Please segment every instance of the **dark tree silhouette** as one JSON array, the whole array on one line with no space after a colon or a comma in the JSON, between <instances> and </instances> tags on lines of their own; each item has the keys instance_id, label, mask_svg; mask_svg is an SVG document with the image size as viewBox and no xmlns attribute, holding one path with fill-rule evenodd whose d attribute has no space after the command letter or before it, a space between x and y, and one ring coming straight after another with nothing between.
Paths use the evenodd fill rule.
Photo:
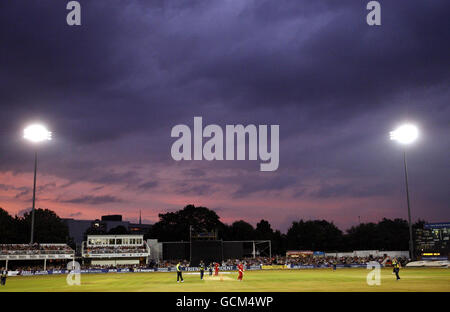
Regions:
<instances>
[{"instance_id":1,"label":"dark tree silhouette","mask_svg":"<svg viewBox=\"0 0 450 312\"><path fill-rule=\"evenodd\" d=\"M287 250L287 238L286 234L282 234L278 229L274 233L273 239L271 240L272 248L272 254L275 255L285 255L285 254Z\"/></svg>"},{"instance_id":2,"label":"dark tree silhouette","mask_svg":"<svg viewBox=\"0 0 450 312\"><path fill-rule=\"evenodd\" d=\"M351 227L347 232L346 239L346 246L348 251L354 250L373 249L378 245L379 238L377 230L377 227L375 223L363 223L359 225Z\"/></svg>"},{"instance_id":3,"label":"dark tree silhouette","mask_svg":"<svg viewBox=\"0 0 450 312\"><path fill-rule=\"evenodd\" d=\"M69 239L69 231L67 225L51 210L39 208L35 210L35 214L34 241L38 243L66 243ZM21 232L26 234L24 238L22 238L22 242L27 241L27 237L29 239L31 232L31 211L24 214L23 218L20 219L19 226L22 230Z\"/></svg>"},{"instance_id":4,"label":"dark tree silhouette","mask_svg":"<svg viewBox=\"0 0 450 312\"><path fill-rule=\"evenodd\" d=\"M232 224L228 229L228 235L227 240L251 240L256 238L255 231L255 230L252 225L242 220L238 221L236 221L232 223Z\"/></svg>"},{"instance_id":5,"label":"dark tree silhouette","mask_svg":"<svg viewBox=\"0 0 450 312\"><path fill-rule=\"evenodd\" d=\"M287 245L289 249L300 250L334 251L338 250L341 246L343 238L343 234L335 225L324 220L306 221L301 220L298 222L293 222L287 233Z\"/></svg>"},{"instance_id":6,"label":"dark tree silhouette","mask_svg":"<svg viewBox=\"0 0 450 312\"><path fill-rule=\"evenodd\" d=\"M409 235L408 222L402 219L396 219L392 220L384 218L384 219L376 224L374 223L363 223L348 230L345 241L345 246L351 250L371 249L378 250L408 250Z\"/></svg>"},{"instance_id":7,"label":"dark tree silhouette","mask_svg":"<svg viewBox=\"0 0 450 312\"><path fill-rule=\"evenodd\" d=\"M224 226L220 221L219 217L215 212L205 207L196 207L193 205L187 205L184 209L174 212L170 212L163 214L159 214L160 221L159 221L152 226L151 232L152 236L157 238L161 241L173 241L182 240L186 241L190 239L190 229L191 225L194 232L215 231Z\"/></svg>"},{"instance_id":8,"label":"dark tree silhouette","mask_svg":"<svg viewBox=\"0 0 450 312\"><path fill-rule=\"evenodd\" d=\"M272 240L274 235L274 232L269 222L263 219L256 225L256 231L255 235L257 239L262 240Z\"/></svg>"},{"instance_id":9,"label":"dark tree silhouette","mask_svg":"<svg viewBox=\"0 0 450 312\"><path fill-rule=\"evenodd\" d=\"M7 211L0 207L0 243L6 244L9 243L16 243L18 238L17 235L17 227L15 219L11 217Z\"/></svg>"}]
</instances>

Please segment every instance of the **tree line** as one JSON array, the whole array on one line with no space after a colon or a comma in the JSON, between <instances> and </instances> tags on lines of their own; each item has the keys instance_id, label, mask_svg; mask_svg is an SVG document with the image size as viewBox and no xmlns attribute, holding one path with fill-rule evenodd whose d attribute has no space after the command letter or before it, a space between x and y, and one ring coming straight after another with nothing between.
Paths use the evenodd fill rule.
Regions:
<instances>
[{"instance_id":1,"label":"tree line","mask_svg":"<svg viewBox=\"0 0 450 312\"><path fill-rule=\"evenodd\" d=\"M274 230L267 220L261 219L255 227L243 220L236 221L229 225L222 223L218 215L213 211L205 207L197 207L188 204L184 209L174 212L159 214L159 221L152 226L150 235L162 241L188 241L190 237L190 228L195 232L217 231L217 239L228 240L270 240L272 244L272 253L282 255L288 250L303 250L326 251L330 252L337 251L370 250L408 250L409 234L407 220L399 219L392 220L384 218L377 223L362 223L352 227L344 232L331 222L324 220L303 220L293 221L286 233L282 233L278 230ZM420 221L413 225L413 228L423 228L424 221Z\"/></svg>"},{"instance_id":2,"label":"tree line","mask_svg":"<svg viewBox=\"0 0 450 312\"><path fill-rule=\"evenodd\" d=\"M35 212L34 241L40 243L66 243L70 242L69 231L67 226L55 212L47 209L36 209ZM12 217L7 211L0 207L0 243L5 244L21 244L30 242L31 230L31 212L27 212L21 217L18 216Z\"/></svg>"},{"instance_id":3,"label":"tree line","mask_svg":"<svg viewBox=\"0 0 450 312\"><path fill-rule=\"evenodd\" d=\"M169 241L189 241L192 235L208 232L215 232L218 238L225 241L234 240L271 240L273 254L284 255L287 250L308 250L332 252L337 251L370 250L408 250L409 233L407 220L399 219L390 220L385 218L377 223L362 223L352 227L344 232L331 222L324 220L302 220L294 221L285 234L273 229L269 221L262 219L254 226L243 220L236 221L231 224L226 224L220 221L220 217L212 210L205 207L196 207L192 205L187 205L181 210L159 214L159 221L152 225L149 231L143 235L145 239L155 238L162 242ZM45 209L35 209L35 241L43 243L64 243L73 244L66 224L53 211ZM29 243L31 220L31 213L25 213L23 217L11 216L0 207L0 243ZM122 227L114 228L107 232L99 228L92 227L87 230L85 234L128 234L128 229ZM414 228L422 228L425 221L420 221L413 225Z\"/></svg>"}]
</instances>

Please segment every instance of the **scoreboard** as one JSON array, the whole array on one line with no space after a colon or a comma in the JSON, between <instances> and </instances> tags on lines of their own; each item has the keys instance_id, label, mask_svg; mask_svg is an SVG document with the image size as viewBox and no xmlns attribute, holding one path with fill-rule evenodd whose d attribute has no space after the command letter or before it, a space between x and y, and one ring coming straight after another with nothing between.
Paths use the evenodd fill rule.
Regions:
<instances>
[{"instance_id":1,"label":"scoreboard","mask_svg":"<svg viewBox=\"0 0 450 312\"><path fill-rule=\"evenodd\" d=\"M447 260L449 255L450 248L450 222L445 223L435 223L425 224L423 229L416 229L416 248L418 255L424 260Z\"/></svg>"}]
</instances>

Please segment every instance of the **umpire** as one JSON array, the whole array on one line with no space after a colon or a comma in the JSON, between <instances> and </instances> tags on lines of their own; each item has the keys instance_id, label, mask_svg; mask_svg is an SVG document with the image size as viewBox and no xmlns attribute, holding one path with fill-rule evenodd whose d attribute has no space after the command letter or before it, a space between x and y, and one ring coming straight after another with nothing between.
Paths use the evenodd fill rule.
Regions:
<instances>
[{"instance_id":1,"label":"umpire","mask_svg":"<svg viewBox=\"0 0 450 312\"><path fill-rule=\"evenodd\" d=\"M394 259L392 263L394 270L395 275L396 273L396 280L399 280L400 278L399 273L400 267L400 265L397 259L394 258Z\"/></svg>"},{"instance_id":2,"label":"umpire","mask_svg":"<svg viewBox=\"0 0 450 312\"><path fill-rule=\"evenodd\" d=\"M6 281L8 273L8 271L3 268L1 270L0 282L1 286L5 286L6 285Z\"/></svg>"},{"instance_id":3,"label":"umpire","mask_svg":"<svg viewBox=\"0 0 450 312\"><path fill-rule=\"evenodd\" d=\"M176 264L177 276L177 283L181 282L180 281L180 279L183 284L184 281L182 275L181 264L179 261L177 265Z\"/></svg>"}]
</instances>

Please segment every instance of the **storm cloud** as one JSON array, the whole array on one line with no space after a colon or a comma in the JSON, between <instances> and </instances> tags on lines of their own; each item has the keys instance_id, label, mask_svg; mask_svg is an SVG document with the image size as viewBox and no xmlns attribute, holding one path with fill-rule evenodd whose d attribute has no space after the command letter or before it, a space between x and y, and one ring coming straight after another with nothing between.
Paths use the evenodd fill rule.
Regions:
<instances>
[{"instance_id":1,"label":"storm cloud","mask_svg":"<svg viewBox=\"0 0 450 312\"><path fill-rule=\"evenodd\" d=\"M221 210L228 219L247 219L256 223L263 205L264 217L278 226L285 226L285 216L333 218L341 226L351 225L343 214L341 218L336 212L344 200L349 207L365 205L365 208L347 208L345 215L359 215L366 208L368 218L405 217L402 149L388 140L388 133L402 121L416 122L422 132L419 141L408 150L414 217L434 221L448 218L448 176L450 74L449 1L382 1L382 26L371 27L366 24L366 1L245 0L241 1L82 1L82 26L67 26L65 1L3 1L0 10L0 183L10 188L0 187L0 206L17 212L22 204L7 195L28 196L34 148L21 139L22 128L31 121L45 122L54 134L54 140L38 147L40 182L51 185L51 190L40 189L40 198L62 215L74 214L60 204L78 204L84 216L97 217L103 210L84 211L86 205L114 204L114 210L128 216L140 208L147 219L156 220L157 213L193 202ZM280 166L276 172L265 175L257 173L257 162L215 161L175 162L170 156L170 129L177 124L192 124L193 116L202 116L206 124L280 124ZM86 190L97 189L103 194L86 195Z\"/></svg>"}]
</instances>

